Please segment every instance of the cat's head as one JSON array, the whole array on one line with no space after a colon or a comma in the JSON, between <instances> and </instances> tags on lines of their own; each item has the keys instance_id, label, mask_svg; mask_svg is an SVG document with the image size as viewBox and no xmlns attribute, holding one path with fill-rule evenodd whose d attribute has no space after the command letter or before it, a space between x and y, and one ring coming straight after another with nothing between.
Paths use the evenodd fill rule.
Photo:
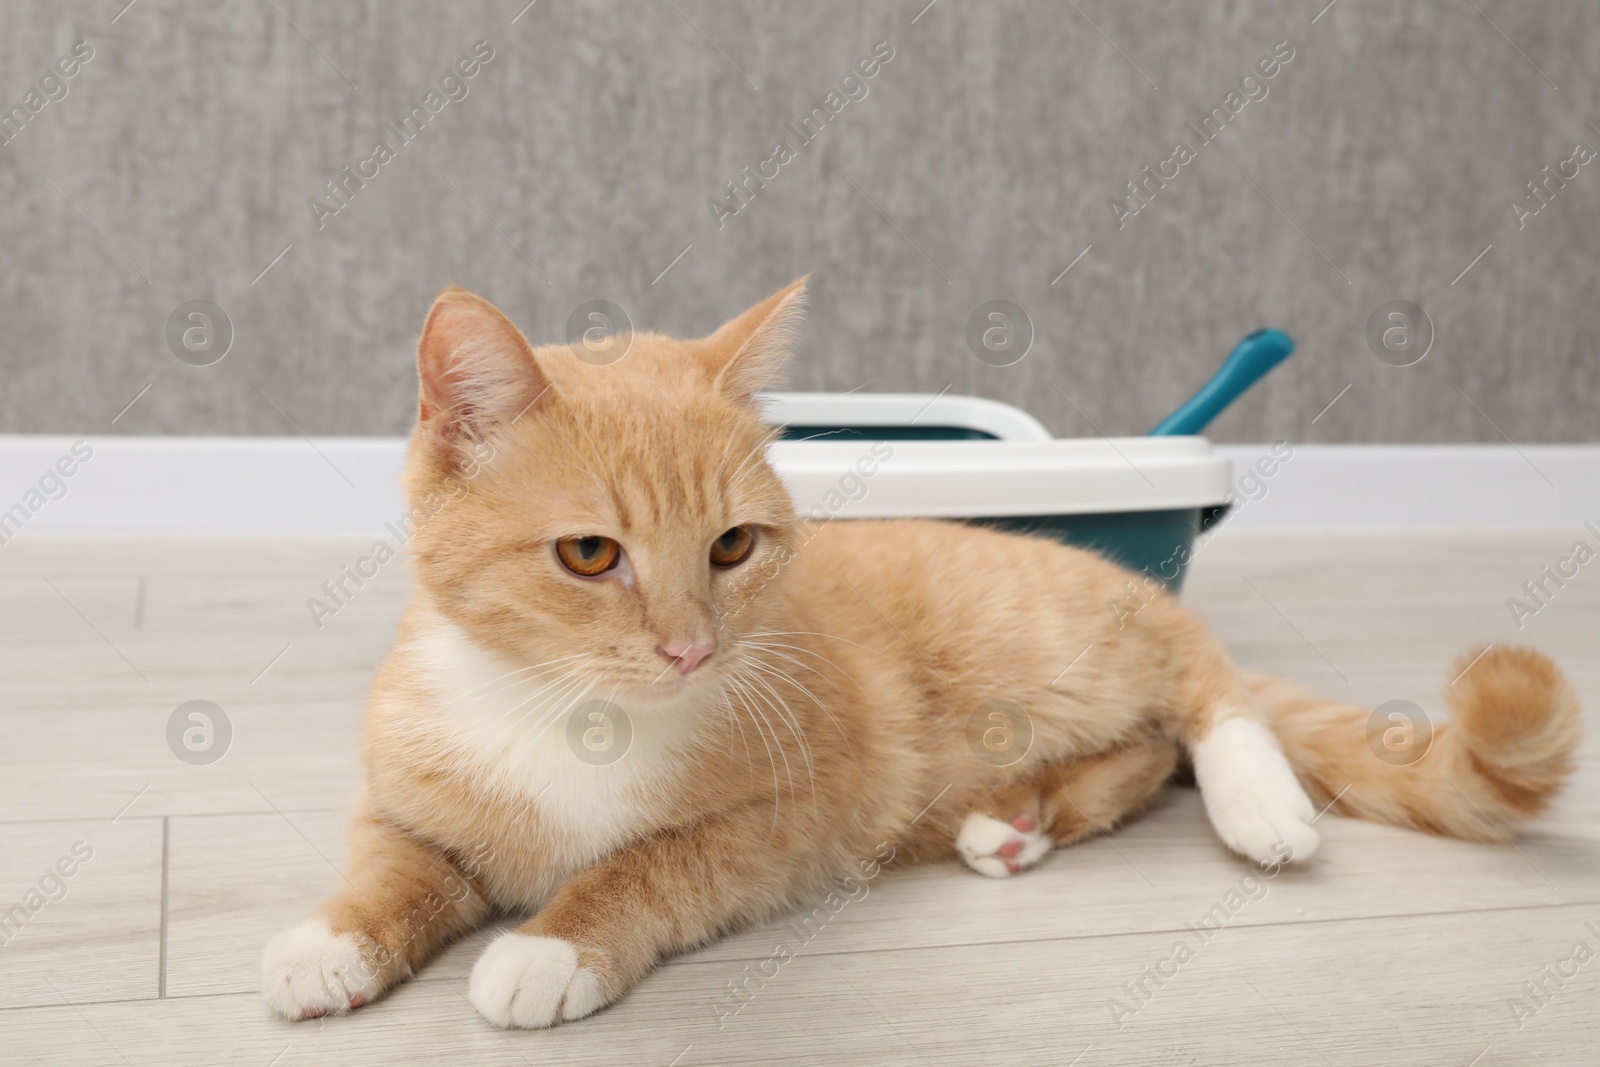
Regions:
<instances>
[{"instance_id":1,"label":"cat's head","mask_svg":"<svg viewBox=\"0 0 1600 1067\"><path fill-rule=\"evenodd\" d=\"M737 665L742 640L755 640L767 625L796 535L792 499L764 456L774 430L762 423L755 393L776 380L800 325L806 292L802 278L701 339L682 341L647 332L624 337L625 357L603 366L585 361L568 345L535 347L488 301L458 288L440 295L427 317L418 348L419 412L408 459L406 486L412 510L411 558L420 596L482 645L549 677L589 681L597 692L637 701L665 700L716 681Z\"/></svg>"}]
</instances>

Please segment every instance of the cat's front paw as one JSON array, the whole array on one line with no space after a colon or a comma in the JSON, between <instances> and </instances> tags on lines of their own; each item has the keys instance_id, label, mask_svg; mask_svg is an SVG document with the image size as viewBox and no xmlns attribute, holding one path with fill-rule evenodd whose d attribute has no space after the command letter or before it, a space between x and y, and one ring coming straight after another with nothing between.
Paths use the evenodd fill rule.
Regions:
<instances>
[{"instance_id":1,"label":"cat's front paw","mask_svg":"<svg viewBox=\"0 0 1600 1067\"><path fill-rule=\"evenodd\" d=\"M577 948L569 942L554 938L512 932L503 934L489 945L473 968L469 982L469 1000L490 1023L501 1028L545 1028L560 1021L580 1019L604 1006L605 1000L599 977L593 970L580 966Z\"/></svg>"},{"instance_id":2,"label":"cat's front paw","mask_svg":"<svg viewBox=\"0 0 1600 1067\"><path fill-rule=\"evenodd\" d=\"M319 917L282 932L267 945L262 958L262 991L271 1010L291 1021L349 1012L362 1006L382 992L376 968L349 934L335 934L327 922Z\"/></svg>"}]
</instances>

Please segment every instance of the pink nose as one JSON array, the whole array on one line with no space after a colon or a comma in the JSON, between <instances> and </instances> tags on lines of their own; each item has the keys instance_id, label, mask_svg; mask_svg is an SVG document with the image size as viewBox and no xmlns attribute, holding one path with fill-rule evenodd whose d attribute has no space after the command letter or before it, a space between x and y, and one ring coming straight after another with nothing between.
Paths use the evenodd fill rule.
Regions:
<instances>
[{"instance_id":1,"label":"pink nose","mask_svg":"<svg viewBox=\"0 0 1600 1067\"><path fill-rule=\"evenodd\" d=\"M711 642L688 644L681 642L669 642L658 646L657 651L672 662L681 675L687 675L692 671L715 650L715 644Z\"/></svg>"}]
</instances>

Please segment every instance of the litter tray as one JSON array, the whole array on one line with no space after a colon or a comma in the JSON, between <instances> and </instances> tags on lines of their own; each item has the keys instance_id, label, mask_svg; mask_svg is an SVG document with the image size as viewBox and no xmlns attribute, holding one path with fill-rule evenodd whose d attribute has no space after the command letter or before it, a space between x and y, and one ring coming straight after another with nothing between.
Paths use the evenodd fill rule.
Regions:
<instances>
[{"instance_id":1,"label":"litter tray","mask_svg":"<svg viewBox=\"0 0 1600 1067\"><path fill-rule=\"evenodd\" d=\"M1207 438L1191 435L1055 440L1037 420L1017 408L990 400L950 395L766 393L767 420L785 430L770 454L804 518L823 519L918 517L967 521L1057 540L1096 551L1129 569L1156 577L1175 591L1181 587L1194 538L1224 511L1232 474L1228 459L1214 454Z\"/></svg>"}]
</instances>

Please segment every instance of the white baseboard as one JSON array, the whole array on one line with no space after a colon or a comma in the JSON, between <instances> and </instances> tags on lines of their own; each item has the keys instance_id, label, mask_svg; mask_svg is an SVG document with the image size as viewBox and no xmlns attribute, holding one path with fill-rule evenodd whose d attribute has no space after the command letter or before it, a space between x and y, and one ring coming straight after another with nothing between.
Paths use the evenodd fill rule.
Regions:
<instances>
[{"instance_id":1,"label":"white baseboard","mask_svg":"<svg viewBox=\"0 0 1600 1067\"><path fill-rule=\"evenodd\" d=\"M1600 519L1600 445L1294 445L1293 454L1272 476L1260 479L1265 488L1241 484L1251 466L1270 451L1268 446L1217 445L1216 450L1233 461L1237 504L1227 526L1237 530L1534 528L1578 526ZM1246 489L1262 495L1251 501Z\"/></svg>"},{"instance_id":2,"label":"white baseboard","mask_svg":"<svg viewBox=\"0 0 1600 1067\"><path fill-rule=\"evenodd\" d=\"M405 443L399 438L293 438L107 437L82 439L91 456L82 462L71 457L75 437L0 435L0 524L0 539L57 536L376 536L406 510L397 485ZM1575 527L1600 518L1600 445L1542 446L1370 446L1300 445L1267 476L1252 481L1244 472L1272 447L1222 444L1217 450L1233 461L1237 504L1228 531ZM27 513L15 530L17 503ZM70 476L50 475L59 461Z\"/></svg>"},{"instance_id":3,"label":"white baseboard","mask_svg":"<svg viewBox=\"0 0 1600 1067\"><path fill-rule=\"evenodd\" d=\"M115 437L83 438L93 455L68 479L65 496L48 501L29 518L20 536L224 536L275 535L378 536L385 524L406 512L399 485L406 441L396 438L156 437ZM0 520L78 440L66 436L0 436Z\"/></svg>"}]
</instances>

